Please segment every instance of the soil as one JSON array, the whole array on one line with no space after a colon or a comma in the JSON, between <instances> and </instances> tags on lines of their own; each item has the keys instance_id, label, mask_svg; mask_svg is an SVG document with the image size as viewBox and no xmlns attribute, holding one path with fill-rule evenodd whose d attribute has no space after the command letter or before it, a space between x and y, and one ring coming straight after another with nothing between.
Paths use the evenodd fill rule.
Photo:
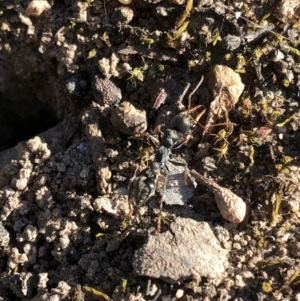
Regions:
<instances>
[{"instance_id":1,"label":"soil","mask_svg":"<svg viewBox=\"0 0 300 301\"><path fill-rule=\"evenodd\" d=\"M26 0L0 1L0 122L0 299L5 300L246 300L300 300L300 196L299 181L300 113L300 6L297 0L228 1L98 0Z\"/></svg>"}]
</instances>

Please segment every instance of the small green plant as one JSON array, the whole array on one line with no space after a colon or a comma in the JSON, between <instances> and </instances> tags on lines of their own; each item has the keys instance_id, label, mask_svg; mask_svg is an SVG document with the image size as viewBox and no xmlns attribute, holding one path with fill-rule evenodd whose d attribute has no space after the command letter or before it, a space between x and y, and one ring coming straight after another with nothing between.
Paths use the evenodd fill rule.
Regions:
<instances>
[{"instance_id":1,"label":"small green plant","mask_svg":"<svg viewBox=\"0 0 300 301\"><path fill-rule=\"evenodd\" d=\"M132 70L127 72L130 74L129 80L133 81L131 82L136 82L137 80L142 81L143 81L144 77L144 72L141 68L137 67Z\"/></svg>"}]
</instances>

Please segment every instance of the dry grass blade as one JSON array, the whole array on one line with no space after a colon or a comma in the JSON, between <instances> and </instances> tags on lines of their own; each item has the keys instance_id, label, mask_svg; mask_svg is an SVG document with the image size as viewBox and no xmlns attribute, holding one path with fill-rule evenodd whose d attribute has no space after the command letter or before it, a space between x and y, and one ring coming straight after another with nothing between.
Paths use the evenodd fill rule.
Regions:
<instances>
[{"instance_id":1,"label":"dry grass blade","mask_svg":"<svg viewBox=\"0 0 300 301\"><path fill-rule=\"evenodd\" d=\"M185 9L180 17L177 21L175 27L177 29L183 24L187 17L193 6L193 0L188 0L186 4Z\"/></svg>"},{"instance_id":2,"label":"dry grass blade","mask_svg":"<svg viewBox=\"0 0 300 301\"><path fill-rule=\"evenodd\" d=\"M84 286L83 288L88 292L92 294L97 300L108 301L112 301L112 300L109 296L105 294L100 291L88 286Z\"/></svg>"},{"instance_id":3,"label":"dry grass blade","mask_svg":"<svg viewBox=\"0 0 300 301\"><path fill-rule=\"evenodd\" d=\"M192 169L191 174L198 182L206 187L214 193L215 200L223 218L233 223L240 223L244 220L246 213L246 203L239 197L228 189L220 186L213 181L201 175Z\"/></svg>"}]
</instances>

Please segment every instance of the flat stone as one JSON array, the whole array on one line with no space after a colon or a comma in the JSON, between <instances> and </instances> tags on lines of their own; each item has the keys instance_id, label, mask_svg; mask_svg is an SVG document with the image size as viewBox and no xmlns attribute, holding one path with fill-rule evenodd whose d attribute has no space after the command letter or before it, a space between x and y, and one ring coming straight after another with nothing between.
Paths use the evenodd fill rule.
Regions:
<instances>
[{"instance_id":1,"label":"flat stone","mask_svg":"<svg viewBox=\"0 0 300 301\"><path fill-rule=\"evenodd\" d=\"M177 218L175 222L170 225L170 230L159 235L155 234L150 236L148 242L141 248L134 253L133 266L138 275L158 278L170 283L173 283L184 280L192 279L198 276L212 279L221 278L227 267L228 263L228 254L227 250L223 249L208 223L204 222L199 222L186 218Z\"/></svg>"},{"instance_id":2,"label":"flat stone","mask_svg":"<svg viewBox=\"0 0 300 301\"><path fill-rule=\"evenodd\" d=\"M176 166L173 164L167 162L166 166L167 165L169 170L167 178L166 188L164 192L164 202L168 205L175 206L173 205L178 205L182 206L186 205L188 201L193 195L194 187L190 184L192 184L190 180L186 180L185 177L184 170L185 170L184 166Z\"/></svg>"}]
</instances>

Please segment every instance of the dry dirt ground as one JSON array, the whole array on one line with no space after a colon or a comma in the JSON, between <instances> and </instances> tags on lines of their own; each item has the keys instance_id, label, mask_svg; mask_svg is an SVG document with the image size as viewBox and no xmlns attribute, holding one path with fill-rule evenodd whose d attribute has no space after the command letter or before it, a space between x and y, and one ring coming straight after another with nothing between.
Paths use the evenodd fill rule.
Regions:
<instances>
[{"instance_id":1,"label":"dry dirt ground","mask_svg":"<svg viewBox=\"0 0 300 301\"><path fill-rule=\"evenodd\" d=\"M9 300L296 300L300 300L300 188L300 130L299 102L300 98L300 6L297 0L224 1L194 0L47 0L0 0L0 11L0 300ZM188 123L186 131L180 130L179 120L182 116ZM203 75L202 84L196 88Z\"/></svg>"}]
</instances>

